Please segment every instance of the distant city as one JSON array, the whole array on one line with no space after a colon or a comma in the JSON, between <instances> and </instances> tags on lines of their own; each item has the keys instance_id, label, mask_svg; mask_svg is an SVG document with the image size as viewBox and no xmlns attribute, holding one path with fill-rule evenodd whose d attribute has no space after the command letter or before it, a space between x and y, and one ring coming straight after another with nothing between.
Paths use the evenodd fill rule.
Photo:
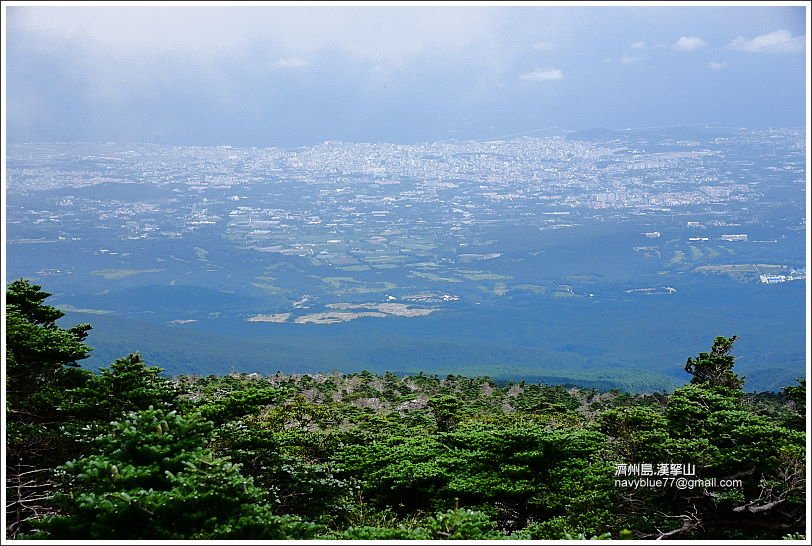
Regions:
<instances>
[{"instance_id":1,"label":"distant city","mask_svg":"<svg viewBox=\"0 0 812 546\"><path fill-rule=\"evenodd\" d=\"M418 320L482 306L510 311L514 298L560 302L581 300L612 301L651 296L680 297L722 282L724 286L792 284L805 279L804 247L805 137L800 129L754 130L692 127L660 130L559 132L548 137L482 141L449 141L403 145L330 141L304 148L187 147L121 143L31 144L9 146L7 208L9 275L39 278L58 291L63 310L142 319L176 329L232 322L269 328L287 323L319 325L387 318ZM181 289L214 291L185 304L171 303ZM179 287L170 294L160 287Z\"/></svg>"}]
</instances>

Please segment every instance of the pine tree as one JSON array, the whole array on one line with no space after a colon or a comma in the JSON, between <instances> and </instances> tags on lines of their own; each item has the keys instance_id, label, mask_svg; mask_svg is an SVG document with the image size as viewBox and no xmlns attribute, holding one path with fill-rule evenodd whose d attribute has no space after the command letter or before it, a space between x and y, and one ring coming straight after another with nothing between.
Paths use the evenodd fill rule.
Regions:
<instances>
[{"instance_id":1,"label":"pine tree","mask_svg":"<svg viewBox=\"0 0 812 546\"><path fill-rule=\"evenodd\" d=\"M30 521L51 512L48 501L51 484L51 469L75 454L76 445L61 432L61 427L70 417L64 410L67 391L83 386L92 374L80 368L78 362L88 356L90 348L83 343L91 327L85 323L66 329L59 327L55 322L64 315L61 311L43 303L51 294L41 291L41 287L20 278L8 285L6 311L6 380L7 450L6 483L8 499L7 506L7 535L12 538L29 528Z\"/></svg>"}]
</instances>

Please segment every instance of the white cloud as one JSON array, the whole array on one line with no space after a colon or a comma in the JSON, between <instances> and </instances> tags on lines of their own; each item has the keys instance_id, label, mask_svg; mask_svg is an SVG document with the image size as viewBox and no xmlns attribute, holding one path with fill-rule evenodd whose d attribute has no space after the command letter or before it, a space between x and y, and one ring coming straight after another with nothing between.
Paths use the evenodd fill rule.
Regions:
<instances>
[{"instance_id":1,"label":"white cloud","mask_svg":"<svg viewBox=\"0 0 812 546\"><path fill-rule=\"evenodd\" d=\"M642 41L637 41L633 43L632 43L630 47L634 49L645 49L646 47L646 42Z\"/></svg>"},{"instance_id":2,"label":"white cloud","mask_svg":"<svg viewBox=\"0 0 812 546\"><path fill-rule=\"evenodd\" d=\"M562 80L564 77L562 71L556 68L552 68L548 69L537 69L520 75L519 79L527 81L543 81Z\"/></svg>"},{"instance_id":3,"label":"white cloud","mask_svg":"<svg viewBox=\"0 0 812 546\"><path fill-rule=\"evenodd\" d=\"M640 61L641 59L640 57L636 57L628 55L623 55L620 60L621 64L626 64L626 65L635 63Z\"/></svg>"},{"instance_id":4,"label":"white cloud","mask_svg":"<svg viewBox=\"0 0 812 546\"><path fill-rule=\"evenodd\" d=\"M674 49L685 51L690 51L698 49L706 45L705 41L699 37L693 36L682 36L673 45Z\"/></svg>"},{"instance_id":5,"label":"white cloud","mask_svg":"<svg viewBox=\"0 0 812 546\"><path fill-rule=\"evenodd\" d=\"M540 41L533 44L532 48L537 51L549 51L555 48L554 44L550 42L544 41Z\"/></svg>"},{"instance_id":6,"label":"white cloud","mask_svg":"<svg viewBox=\"0 0 812 546\"><path fill-rule=\"evenodd\" d=\"M760 53L786 53L803 52L805 44L805 36L799 36L793 37L791 32L787 30L782 29L765 34L760 35L748 40L741 36L738 37L729 44L729 47L744 51Z\"/></svg>"},{"instance_id":7,"label":"white cloud","mask_svg":"<svg viewBox=\"0 0 812 546\"><path fill-rule=\"evenodd\" d=\"M726 61L711 61L707 63L707 67L708 69L716 71L721 70L727 68L728 64Z\"/></svg>"},{"instance_id":8,"label":"white cloud","mask_svg":"<svg viewBox=\"0 0 812 546\"><path fill-rule=\"evenodd\" d=\"M295 57L290 58L286 58L277 60L271 64L276 68L292 68L292 69L305 67L309 65L309 62L303 59Z\"/></svg>"}]
</instances>

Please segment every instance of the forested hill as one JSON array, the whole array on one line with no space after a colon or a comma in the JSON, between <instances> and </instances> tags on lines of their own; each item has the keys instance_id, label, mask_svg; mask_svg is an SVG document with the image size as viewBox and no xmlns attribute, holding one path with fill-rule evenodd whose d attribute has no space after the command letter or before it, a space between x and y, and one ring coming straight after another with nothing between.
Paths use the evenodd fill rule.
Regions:
<instances>
[{"instance_id":1,"label":"forested hill","mask_svg":"<svg viewBox=\"0 0 812 546\"><path fill-rule=\"evenodd\" d=\"M670 394L634 395L520 382L501 384L484 377L376 374L248 375L168 377L133 353L94 373L78 365L91 349L84 344L90 325L62 328L55 323L63 314L45 303L49 295L27 281L14 281L6 292L7 537L57 540L286 539L640 539L804 539L806 506L805 446L806 392L804 379L778 393L746 394L735 371L734 338L716 337L709 351L688 359L685 369L693 379Z\"/></svg>"}]
</instances>

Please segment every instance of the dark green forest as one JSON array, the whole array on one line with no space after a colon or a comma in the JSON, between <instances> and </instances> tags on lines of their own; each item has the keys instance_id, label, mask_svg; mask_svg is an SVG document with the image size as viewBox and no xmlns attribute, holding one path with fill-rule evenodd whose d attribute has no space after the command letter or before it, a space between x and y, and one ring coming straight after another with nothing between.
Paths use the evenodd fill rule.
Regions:
<instances>
[{"instance_id":1,"label":"dark green forest","mask_svg":"<svg viewBox=\"0 0 812 546\"><path fill-rule=\"evenodd\" d=\"M487 377L340 373L168 377L134 352L95 373L80 366L91 350L84 342L92 326L83 323L66 329L56 323L64 314L45 302L50 295L22 278L6 287L6 489L7 539L198 539L420 539L769 539L804 539L806 506L806 390L803 378L779 392L745 393L735 369L734 336L711 339L710 349L685 361L691 381L669 393L634 394L521 382L499 383ZM634 486L633 478L663 479L665 484ZM681 488L674 480L681 467L688 484Z\"/></svg>"}]
</instances>

